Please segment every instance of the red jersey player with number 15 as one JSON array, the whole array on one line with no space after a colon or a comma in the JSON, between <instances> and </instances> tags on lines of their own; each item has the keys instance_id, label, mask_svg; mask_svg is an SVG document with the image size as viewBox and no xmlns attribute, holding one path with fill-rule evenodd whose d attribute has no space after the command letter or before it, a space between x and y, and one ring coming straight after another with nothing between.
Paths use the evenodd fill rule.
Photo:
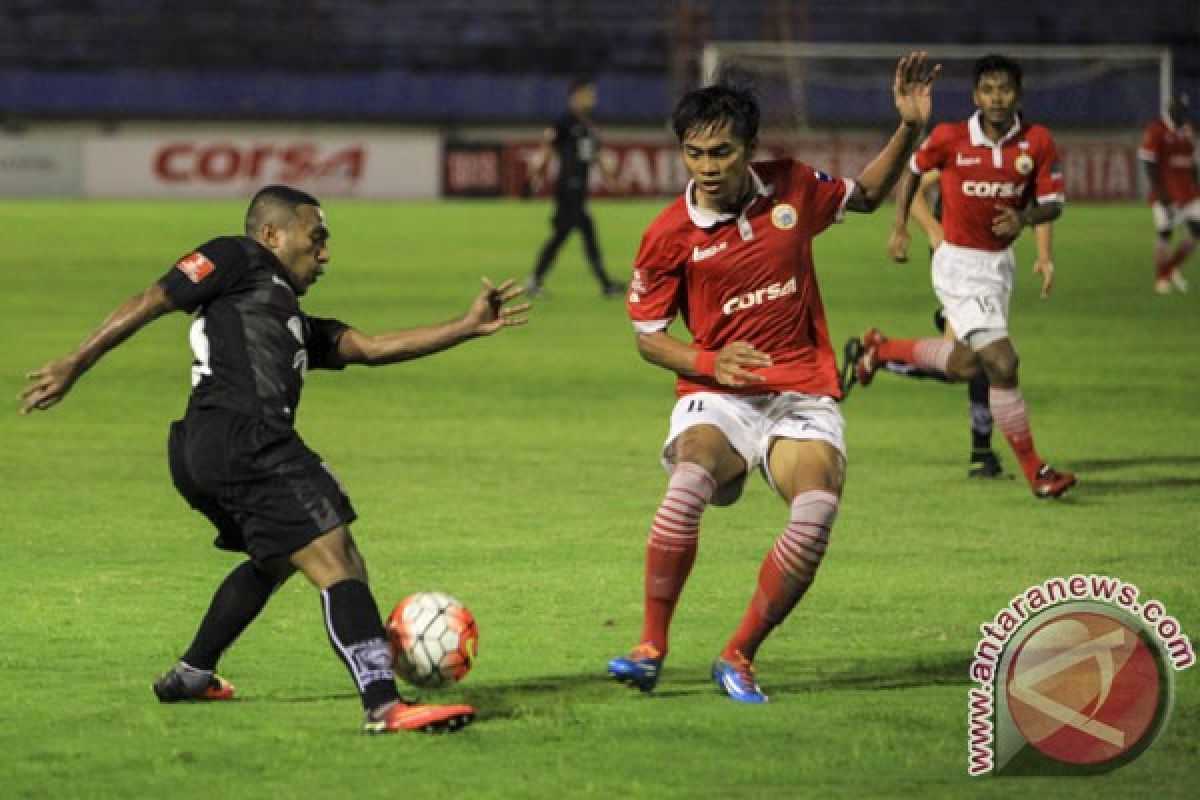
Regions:
<instances>
[{"instance_id":1,"label":"red jersey player with number 15","mask_svg":"<svg viewBox=\"0 0 1200 800\"><path fill-rule=\"evenodd\" d=\"M932 278L948 326L958 339L889 339L873 327L863 336L853 378L867 387L880 363L897 362L956 381L969 381L982 370L989 380L988 402L997 424L1009 443L1035 496L1056 499L1077 483L1074 474L1056 471L1041 459L1035 447L1024 399L1018 384L1018 356L1008 332L1008 314L1014 279L1015 260L1012 244L1024 227L1044 224L1059 217L1065 198L1064 181L1053 140L1047 128L1025 122L1018 113L1023 88L1020 65L1003 55L988 55L975 62L973 98L978 111L964 122L938 125L913 157L911 171L898 190L895 238L905 227L920 173L939 169L944 211L944 240L933 253ZM1053 262L1039 258L1033 270L1042 274L1042 298L1047 297L1053 285Z\"/></svg>"},{"instance_id":2,"label":"red jersey player with number 15","mask_svg":"<svg viewBox=\"0 0 1200 800\"><path fill-rule=\"evenodd\" d=\"M924 54L913 53L898 62L892 90L901 123L883 149L855 180L835 179L791 159L751 164L757 142L759 108L751 93L723 83L689 92L675 105L673 124L691 180L683 196L666 208L644 233L627 302L641 354L647 361L677 374L678 396L662 458L671 478L651 527L645 568L644 625L640 642L629 656L612 659L607 666L612 677L646 691L655 687L667 650L667 628L696 555L701 514L709 504L728 505L737 500L748 472L757 466L791 509L789 523L762 563L756 589L739 627L714 662L711 676L726 696L743 703L767 702L755 680L752 662L761 643L794 607L811 584L825 551L839 502L845 467L839 381L812 262L812 239L848 211L872 212L890 192L930 115L931 86L938 69L927 67ZM681 315L692 336L690 345L666 332L674 316Z\"/></svg>"}]
</instances>

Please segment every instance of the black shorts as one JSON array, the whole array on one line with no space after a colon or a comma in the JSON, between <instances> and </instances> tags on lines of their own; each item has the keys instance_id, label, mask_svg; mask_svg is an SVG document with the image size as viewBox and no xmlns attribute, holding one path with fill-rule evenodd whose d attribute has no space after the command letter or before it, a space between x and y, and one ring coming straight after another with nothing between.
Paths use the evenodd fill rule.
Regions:
<instances>
[{"instance_id":1,"label":"black shorts","mask_svg":"<svg viewBox=\"0 0 1200 800\"><path fill-rule=\"evenodd\" d=\"M218 530L214 545L222 549L245 552L259 562L293 553L327 531L357 518L347 496L319 456L308 448L294 430L271 426L259 419L220 409L191 410L185 418L171 424L168 448L170 471L176 488L192 508L205 515Z\"/></svg>"},{"instance_id":2,"label":"black shorts","mask_svg":"<svg viewBox=\"0 0 1200 800\"><path fill-rule=\"evenodd\" d=\"M568 198L559 197L556 201L552 223L555 228L572 228L581 226L587 223L590 219L588 211L583 198L568 197Z\"/></svg>"}]
</instances>

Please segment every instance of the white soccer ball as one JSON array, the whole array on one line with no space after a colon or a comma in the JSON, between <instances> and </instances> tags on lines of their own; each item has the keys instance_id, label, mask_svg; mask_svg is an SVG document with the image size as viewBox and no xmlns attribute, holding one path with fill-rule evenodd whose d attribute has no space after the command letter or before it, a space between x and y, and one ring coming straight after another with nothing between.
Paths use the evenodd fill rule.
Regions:
<instances>
[{"instance_id":1,"label":"white soccer ball","mask_svg":"<svg viewBox=\"0 0 1200 800\"><path fill-rule=\"evenodd\" d=\"M460 601L445 593L429 591L410 595L395 606L387 621L386 630L397 673L409 683L420 688L434 688L453 684L463 679L473 666L478 647L478 630L474 616Z\"/></svg>"}]
</instances>

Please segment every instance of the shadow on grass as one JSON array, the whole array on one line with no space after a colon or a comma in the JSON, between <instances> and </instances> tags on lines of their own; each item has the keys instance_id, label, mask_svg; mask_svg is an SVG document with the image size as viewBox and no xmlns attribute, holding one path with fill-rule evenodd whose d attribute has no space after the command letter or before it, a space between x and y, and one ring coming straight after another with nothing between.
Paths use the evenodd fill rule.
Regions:
<instances>
[{"instance_id":1,"label":"shadow on grass","mask_svg":"<svg viewBox=\"0 0 1200 800\"><path fill-rule=\"evenodd\" d=\"M934 686L969 685L969 657L956 655L912 661L898 659L871 661L804 659L785 661L765 659L760 677L768 694L781 695L831 691L888 691ZM463 697L477 708L479 721L512 720L549 711L564 701L601 701L639 694L637 690L618 684L605 674L598 672L541 676L520 681L463 687ZM665 670L659 687L643 696L648 700L665 701L717 693L707 664L671 664Z\"/></svg>"},{"instance_id":2,"label":"shadow on grass","mask_svg":"<svg viewBox=\"0 0 1200 800\"><path fill-rule=\"evenodd\" d=\"M251 704L258 703L286 704L321 703L332 701L357 700L360 696L353 692L344 692L340 691L316 694L307 694L291 695L271 692L248 697L238 696L234 702Z\"/></svg>"},{"instance_id":3,"label":"shadow on grass","mask_svg":"<svg viewBox=\"0 0 1200 800\"><path fill-rule=\"evenodd\" d=\"M1158 455L1113 459L1095 459L1073 460L1068 463L1069 467L1076 470L1094 472L1142 467L1195 467L1200 469L1200 455Z\"/></svg>"},{"instance_id":4,"label":"shadow on grass","mask_svg":"<svg viewBox=\"0 0 1200 800\"><path fill-rule=\"evenodd\" d=\"M1126 458L1072 460L1066 465L1079 473L1079 487L1072 494L1116 494L1160 490L1200 490L1200 455L1180 455L1139 456ZM1171 468L1178 474L1161 476L1113 477L1091 477L1096 474L1137 468Z\"/></svg>"}]
</instances>

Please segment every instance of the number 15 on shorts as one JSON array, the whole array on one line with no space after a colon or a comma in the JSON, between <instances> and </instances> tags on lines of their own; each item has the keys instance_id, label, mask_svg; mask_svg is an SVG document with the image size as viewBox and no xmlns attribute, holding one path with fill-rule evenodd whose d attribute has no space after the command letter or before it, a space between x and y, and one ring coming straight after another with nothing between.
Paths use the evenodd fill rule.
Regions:
<instances>
[{"instance_id":1,"label":"number 15 on shorts","mask_svg":"<svg viewBox=\"0 0 1200 800\"><path fill-rule=\"evenodd\" d=\"M982 314L989 316L1000 314L1000 305L996 297L988 296L976 296L974 299Z\"/></svg>"}]
</instances>

